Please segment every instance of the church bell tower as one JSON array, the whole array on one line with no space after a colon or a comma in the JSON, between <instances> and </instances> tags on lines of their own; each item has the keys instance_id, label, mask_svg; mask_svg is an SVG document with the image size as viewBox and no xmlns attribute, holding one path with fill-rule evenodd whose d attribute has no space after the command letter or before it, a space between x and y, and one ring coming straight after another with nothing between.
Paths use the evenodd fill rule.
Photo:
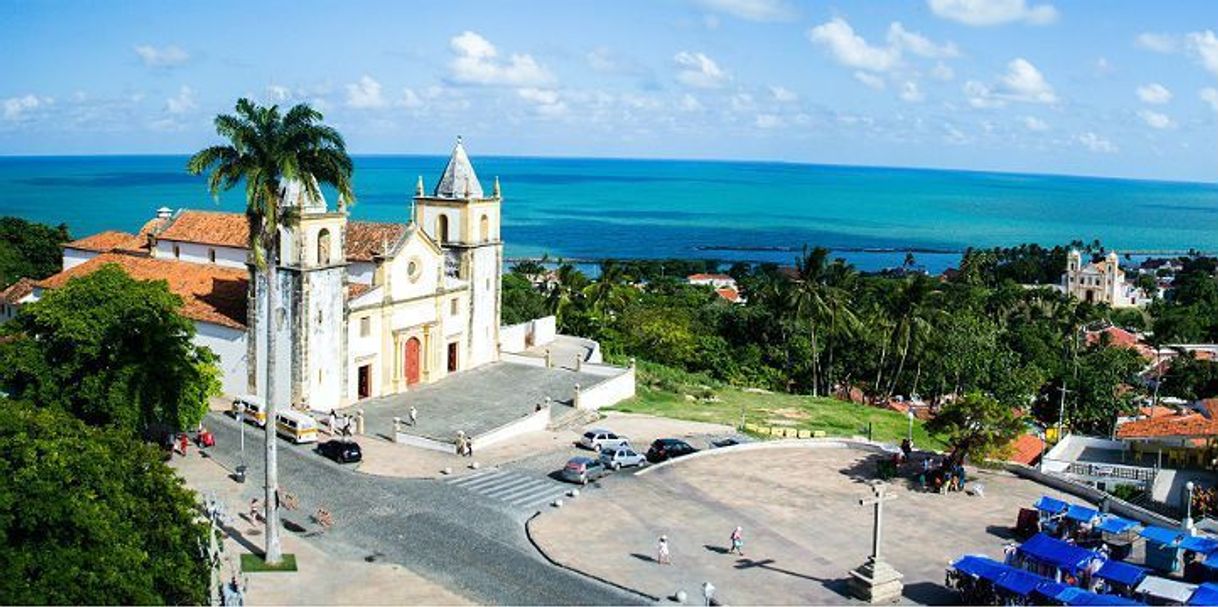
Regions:
<instances>
[{"instance_id":1,"label":"church bell tower","mask_svg":"<svg viewBox=\"0 0 1218 607\"><path fill-rule=\"evenodd\" d=\"M501 193L497 177L490 196L485 194L459 136L443 174L430 195L426 194L421 176L416 187L413 219L445 252L445 274L468 283L470 292L467 328L464 337L467 360L450 368L467 369L498 360L499 329L501 313L500 291L503 258L500 234L500 215Z\"/></svg>"}]
</instances>

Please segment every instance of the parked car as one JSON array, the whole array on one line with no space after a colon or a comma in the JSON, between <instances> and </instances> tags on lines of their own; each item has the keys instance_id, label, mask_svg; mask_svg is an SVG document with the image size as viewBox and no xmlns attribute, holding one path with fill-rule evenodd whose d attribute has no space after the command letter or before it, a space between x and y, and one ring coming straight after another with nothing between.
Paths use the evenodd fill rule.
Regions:
<instances>
[{"instance_id":1,"label":"parked car","mask_svg":"<svg viewBox=\"0 0 1218 607\"><path fill-rule=\"evenodd\" d=\"M648 463L645 457L635 451L629 446L602 449L599 456L599 460L607 467L613 470L618 470L624 467L644 466Z\"/></svg>"},{"instance_id":2,"label":"parked car","mask_svg":"<svg viewBox=\"0 0 1218 607\"><path fill-rule=\"evenodd\" d=\"M615 448L629 445L628 437L619 436L611 431L604 429L590 429L581 436L579 443L582 447L598 452L607 448Z\"/></svg>"},{"instance_id":3,"label":"parked car","mask_svg":"<svg viewBox=\"0 0 1218 607\"><path fill-rule=\"evenodd\" d=\"M710 441L710 448L719 448L743 444L746 442L737 437L732 436L730 437L723 437Z\"/></svg>"},{"instance_id":4,"label":"parked car","mask_svg":"<svg viewBox=\"0 0 1218 607\"><path fill-rule=\"evenodd\" d=\"M698 450L682 440L673 438L662 438L654 441L651 445L645 457L649 462L656 463L697 452Z\"/></svg>"},{"instance_id":5,"label":"parked car","mask_svg":"<svg viewBox=\"0 0 1218 607\"><path fill-rule=\"evenodd\" d=\"M347 463L354 463L362 461L362 450L359 444L353 441L335 440L329 440L318 445L316 449L319 454L340 464Z\"/></svg>"},{"instance_id":6,"label":"parked car","mask_svg":"<svg viewBox=\"0 0 1218 607\"><path fill-rule=\"evenodd\" d=\"M583 485L607 475L608 470L603 463L598 460L583 456L579 456L570 459L562 470L561 475L563 480Z\"/></svg>"}]
</instances>

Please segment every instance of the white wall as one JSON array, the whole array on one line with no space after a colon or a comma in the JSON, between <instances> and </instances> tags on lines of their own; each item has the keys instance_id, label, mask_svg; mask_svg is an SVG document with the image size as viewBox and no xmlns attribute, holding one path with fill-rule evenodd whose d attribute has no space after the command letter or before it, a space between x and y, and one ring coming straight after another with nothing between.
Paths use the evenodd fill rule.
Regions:
<instances>
[{"instance_id":1,"label":"white wall","mask_svg":"<svg viewBox=\"0 0 1218 607\"><path fill-rule=\"evenodd\" d=\"M248 360L246 331L198 321L194 324L196 328L195 345L208 348L219 357L218 364L220 368L223 393L227 395L243 394L247 391Z\"/></svg>"},{"instance_id":2,"label":"white wall","mask_svg":"<svg viewBox=\"0 0 1218 607\"><path fill-rule=\"evenodd\" d=\"M531 327L531 322L526 322L513 325L500 327L499 335L500 343L499 347L501 355L504 353L517 353L526 349L526 338Z\"/></svg>"},{"instance_id":3,"label":"white wall","mask_svg":"<svg viewBox=\"0 0 1218 607\"><path fill-rule=\"evenodd\" d=\"M472 438L475 453L486 447L512 439L531 432L539 432L545 430L551 420L551 409L543 406L540 411L533 412L515 421Z\"/></svg>"},{"instance_id":4,"label":"white wall","mask_svg":"<svg viewBox=\"0 0 1218 607\"><path fill-rule=\"evenodd\" d=\"M246 249L169 240L158 240L155 253L155 257L163 259L176 259L194 263L211 264L209 252L214 250L216 257L215 265L242 269L246 269L247 253ZM175 258L174 251L174 246L178 247L179 255Z\"/></svg>"},{"instance_id":5,"label":"white wall","mask_svg":"<svg viewBox=\"0 0 1218 607\"><path fill-rule=\"evenodd\" d=\"M97 256L99 253L92 251L87 251L71 248L63 248L63 254L62 269L67 270L83 263Z\"/></svg>"},{"instance_id":6,"label":"white wall","mask_svg":"<svg viewBox=\"0 0 1218 607\"><path fill-rule=\"evenodd\" d=\"M615 377L611 377L590 387L582 387L575 404L576 408L583 410L596 410L616 404L635 395L635 369L631 367Z\"/></svg>"},{"instance_id":7,"label":"white wall","mask_svg":"<svg viewBox=\"0 0 1218 607\"><path fill-rule=\"evenodd\" d=\"M533 320L534 325L533 332L534 345L544 345L553 342L557 333L556 330L556 316L548 316Z\"/></svg>"},{"instance_id":8,"label":"white wall","mask_svg":"<svg viewBox=\"0 0 1218 607\"><path fill-rule=\"evenodd\" d=\"M301 363L301 397L314 411L328 411L341 405L345 370L347 366L346 345L343 341L343 324L347 318L344 312L346 287L343 283L343 272L341 268L304 272L305 289L310 308L302 311L302 331L307 341L307 356Z\"/></svg>"},{"instance_id":9,"label":"white wall","mask_svg":"<svg viewBox=\"0 0 1218 607\"><path fill-rule=\"evenodd\" d=\"M348 282L365 284L372 285L375 271L375 264L371 262L356 261L348 263Z\"/></svg>"}]
</instances>

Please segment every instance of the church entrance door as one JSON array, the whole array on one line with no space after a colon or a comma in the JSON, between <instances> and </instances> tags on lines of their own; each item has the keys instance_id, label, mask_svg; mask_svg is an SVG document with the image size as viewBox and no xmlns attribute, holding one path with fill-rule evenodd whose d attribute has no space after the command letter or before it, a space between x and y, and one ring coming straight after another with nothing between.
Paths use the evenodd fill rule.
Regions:
<instances>
[{"instance_id":1,"label":"church entrance door","mask_svg":"<svg viewBox=\"0 0 1218 607\"><path fill-rule=\"evenodd\" d=\"M358 399L364 399L371 396L371 380L370 375L371 365L363 365L358 368Z\"/></svg>"},{"instance_id":2,"label":"church entrance door","mask_svg":"<svg viewBox=\"0 0 1218 607\"><path fill-rule=\"evenodd\" d=\"M406 343L405 348L405 373L407 384L412 385L420 382L420 341L416 338L411 337Z\"/></svg>"}]
</instances>

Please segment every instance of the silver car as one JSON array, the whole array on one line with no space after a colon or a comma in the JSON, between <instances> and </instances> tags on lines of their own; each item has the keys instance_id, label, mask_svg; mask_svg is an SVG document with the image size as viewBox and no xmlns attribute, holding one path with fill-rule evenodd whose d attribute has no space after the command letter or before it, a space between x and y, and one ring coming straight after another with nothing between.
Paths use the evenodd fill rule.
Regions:
<instances>
[{"instance_id":1,"label":"silver car","mask_svg":"<svg viewBox=\"0 0 1218 607\"><path fill-rule=\"evenodd\" d=\"M614 448L628 446L629 442L627 438L616 434L609 430L603 429L588 429L581 437L579 443L582 447L598 452L607 448Z\"/></svg>"},{"instance_id":2,"label":"silver car","mask_svg":"<svg viewBox=\"0 0 1218 607\"><path fill-rule=\"evenodd\" d=\"M602 449L599 456L600 461L608 468L618 470L624 467L646 466L648 463L645 456L636 452L628 445L619 447Z\"/></svg>"}]
</instances>

